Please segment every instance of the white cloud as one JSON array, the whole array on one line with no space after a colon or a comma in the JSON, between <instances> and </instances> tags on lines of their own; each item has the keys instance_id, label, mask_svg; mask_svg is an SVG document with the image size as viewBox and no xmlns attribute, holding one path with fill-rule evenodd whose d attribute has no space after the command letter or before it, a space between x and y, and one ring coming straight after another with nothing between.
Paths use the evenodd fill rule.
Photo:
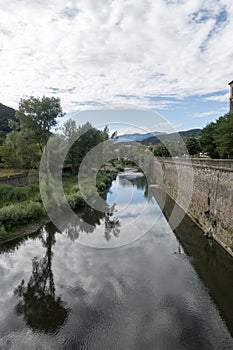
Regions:
<instances>
[{"instance_id":1,"label":"white cloud","mask_svg":"<svg viewBox=\"0 0 233 350\"><path fill-rule=\"evenodd\" d=\"M130 103L158 109L169 108L170 101L155 102L147 96L170 96L181 98L195 94L203 94L215 92L224 89L228 81L232 79L232 60L233 56L232 35L233 5L230 0L198 0L190 2L158 0L152 3L146 0L127 0L111 1L75 0L69 1L61 0L44 2L32 0L13 1L1 3L0 16L0 74L1 78L0 101L16 107L20 98L32 95L53 94L56 87L65 111L86 108L89 104ZM221 20L225 15L228 20Z\"/></svg>"},{"instance_id":2,"label":"white cloud","mask_svg":"<svg viewBox=\"0 0 233 350\"><path fill-rule=\"evenodd\" d=\"M229 98L229 93L225 94L224 94L212 96L206 98L207 102L208 101L222 102L225 103Z\"/></svg>"},{"instance_id":3,"label":"white cloud","mask_svg":"<svg viewBox=\"0 0 233 350\"><path fill-rule=\"evenodd\" d=\"M221 110L211 111L203 112L199 113L195 113L194 116L194 117L199 118L209 117L219 115L217 116L221 116L224 113L225 109L219 109Z\"/></svg>"}]
</instances>

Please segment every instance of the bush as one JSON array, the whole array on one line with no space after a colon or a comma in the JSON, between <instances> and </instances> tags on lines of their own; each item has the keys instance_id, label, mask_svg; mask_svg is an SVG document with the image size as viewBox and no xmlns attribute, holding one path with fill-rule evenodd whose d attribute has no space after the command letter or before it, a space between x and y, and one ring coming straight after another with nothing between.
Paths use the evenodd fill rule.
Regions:
<instances>
[{"instance_id":1,"label":"bush","mask_svg":"<svg viewBox=\"0 0 233 350\"><path fill-rule=\"evenodd\" d=\"M0 204L1 206L18 202L24 201L35 196L39 197L39 184L38 182L34 182L24 186L14 186L5 184L1 184L0 187Z\"/></svg>"},{"instance_id":2,"label":"bush","mask_svg":"<svg viewBox=\"0 0 233 350\"><path fill-rule=\"evenodd\" d=\"M79 185L75 185L74 187L73 185L71 192L73 193L77 193L79 190Z\"/></svg>"},{"instance_id":3,"label":"bush","mask_svg":"<svg viewBox=\"0 0 233 350\"><path fill-rule=\"evenodd\" d=\"M43 215L44 217L44 211L41 205L41 204L31 201L25 205L16 204L12 205L6 206L0 209L0 224L4 226L7 231L8 231L18 226L38 221Z\"/></svg>"},{"instance_id":4,"label":"bush","mask_svg":"<svg viewBox=\"0 0 233 350\"><path fill-rule=\"evenodd\" d=\"M106 188L106 183L103 181L98 181L96 184L96 185L99 191L100 190L105 190Z\"/></svg>"},{"instance_id":5,"label":"bush","mask_svg":"<svg viewBox=\"0 0 233 350\"><path fill-rule=\"evenodd\" d=\"M67 198L68 202L72 209L76 209L77 207L85 205L85 201L82 196L80 192L78 193L73 193L67 196Z\"/></svg>"},{"instance_id":6,"label":"bush","mask_svg":"<svg viewBox=\"0 0 233 350\"><path fill-rule=\"evenodd\" d=\"M0 225L0 239L8 238L7 237L8 235L6 231L4 226L1 224Z\"/></svg>"},{"instance_id":7,"label":"bush","mask_svg":"<svg viewBox=\"0 0 233 350\"><path fill-rule=\"evenodd\" d=\"M27 205L25 209L26 209L26 219L30 222L34 222L38 220L44 215L44 211L42 205L40 203L32 201L30 201Z\"/></svg>"}]
</instances>

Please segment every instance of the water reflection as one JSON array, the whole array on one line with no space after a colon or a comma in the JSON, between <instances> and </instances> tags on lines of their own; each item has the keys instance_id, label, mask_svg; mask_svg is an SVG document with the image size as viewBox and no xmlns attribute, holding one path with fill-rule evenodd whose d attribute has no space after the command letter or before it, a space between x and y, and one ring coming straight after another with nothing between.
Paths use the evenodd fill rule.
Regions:
<instances>
[{"instance_id":1,"label":"water reflection","mask_svg":"<svg viewBox=\"0 0 233 350\"><path fill-rule=\"evenodd\" d=\"M49 232L49 229L41 239L43 245L46 249L46 255L41 259L34 258L32 261L32 273L27 284L24 279L23 279L18 287L14 291L14 293L20 300L15 308L16 314L23 317L27 325L34 331L36 331L53 334L58 331L68 318L69 310L61 299L61 297L57 297L55 293L55 287L52 266L52 256L53 258L52 246L56 243L54 232Z\"/></svg>"},{"instance_id":2,"label":"water reflection","mask_svg":"<svg viewBox=\"0 0 233 350\"><path fill-rule=\"evenodd\" d=\"M87 206L77 212L78 215L76 219L72 222L65 228L64 233L72 240L77 240L81 233L92 234L98 226L103 228L104 236L107 242L111 239L112 235L117 238L119 237L121 224L116 214L116 210L115 208L116 204L111 205L106 205L105 212L95 210L89 206Z\"/></svg>"},{"instance_id":3,"label":"water reflection","mask_svg":"<svg viewBox=\"0 0 233 350\"><path fill-rule=\"evenodd\" d=\"M192 350L233 349L233 342L228 329L233 330L232 305L232 296L233 290L232 277L233 269L232 260L216 245L209 246L208 242L186 219L175 233L176 238L163 217L162 224L153 229L144 237L133 244L117 249L108 249L96 250L76 244L67 237L67 233L59 233L51 225L47 225L37 236L31 236L24 240L0 250L0 274L1 278L0 311L0 349L9 350L28 349L55 349L59 350L70 349L97 350L101 349L154 350ZM123 234L120 226L112 220L119 216L120 225L130 219L133 212L142 201L147 202L145 197L146 189L143 185L143 177L127 184L123 177L119 181L114 183L108 195L108 215L85 208L81 214L81 221L87 218L101 228L99 237L95 229L91 234L84 230L84 234L106 240L105 233L106 227L112 241L119 233L118 241ZM122 188L121 180L125 183L123 194L133 187L136 192L126 218L121 216L119 209L124 202L122 196L116 201L117 187ZM173 206L171 202L164 210L165 217ZM149 217L141 215L142 227ZM37 254L40 258L33 258ZM32 271L30 265L33 260Z\"/></svg>"},{"instance_id":4,"label":"water reflection","mask_svg":"<svg viewBox=\"0 0 233 350\"><path fill-rule=\"evenodd\" d=\"M121 229L121 220L118 215L119 205L114 202L110 204L108 202L110 196L113 195L116 190L113 185L107 195L104 195L105 202L99 202L98 205L99 211L87 205L85 208L77 211L77 218L64 229L65 234L72 240L77 240L82 233L90 234L95 233L97 228L101 229L103 233L106 242L109 242L113 237L117 239L120 237ZM118 175L118 180L117 187L123 192L131 186L144 193L144 198L146 198L148 203L153 201L153 196L148 186L146 178L143 173L138 171L135 169L127 169L126 171ZM133 197L132 197L128 203L134 205Z\"/></svg>"}]
</instances>

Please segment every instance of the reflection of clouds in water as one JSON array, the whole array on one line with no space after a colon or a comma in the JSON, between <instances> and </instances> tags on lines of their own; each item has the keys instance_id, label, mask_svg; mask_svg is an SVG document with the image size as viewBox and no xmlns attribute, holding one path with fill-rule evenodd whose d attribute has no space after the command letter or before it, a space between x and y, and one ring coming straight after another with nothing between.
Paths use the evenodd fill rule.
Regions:
<instances>
[{"instance_id":1,"label":"reflection of clouds in water","mask_svg":"<svg viewBox=\"0 0 233 350\"><path fill-rule=\"evenodd\" d=\"M100 220L100 223L96 227L91 234L86 234L86 232L80 232L77 242L93 246L104 247L111 247L129 243L138 239L143 235L155 225L159 230L162 225L164 231L168 231L166 220L161 217L161 212L157 203L135 203L137 204L130 205L126 207L123 205L116 205L116 212L113 212L112 220L119 220L119 234L116 238L111 234L111 245L106 241L106 237L104 235L105 219Z\"/></svg>"},{"instance_id":2,"label":"reflection of clouds in water","mask_svg":"<svg viewBox=\"0 0 233 350\"><path fill-rule=\"evenodd\" d=\"M163 240L156 230L130 246L114 250L96 250L79 246L60 234L56 235L56 244L54 249L53 272L57 294L62 296L63 300L71 310L68 321L57 335L53 337L39 333L34 333L23 327L22 320L16 318L12 311L16 302L12 297L11 270L7 270L5 276L5 291L2 302L9 307L1 308L0 314L5 326L0 342L0 348L9 349L35 349L54 348L58 349L71 348L101 349L106 348L119 349L167 349L208 348L209 344L215 349L229 346L231 341L205 289L199 280L188 260L181 259L172 253L177 245L177 241L173 235L163 234ZM33 243L29 240L12 255L11 261L15 266L15 273L20 273L21 280L25 257L30 269L24 275L30 274L31 266L29 261L32 256ZM34 247L43 253L38 239ZM8 331L13 328L12 334ZM161 231L163 226L161 222Z\"/></svg>"},{"instance_id":3,"label":"reflection of clouds in water","mask_svg":"<svg viewBox=\"0 0 233 350\"><path fill-rule=\"evenodd\" d=\"M82 222L79 229L78 224L75 229L77 233L67 233L73 239L77 239L79 243L95 247L103 247L107 248L124 245L136 240L146 233L153 225L158 224L158 221L161 214L161 211L157 203L148 190L146 178L142 174L129 168L127 171L121 174L117 178L113 183L107 197L107 203L114 203L115 198L118 199L111 212L108 219L106 212L93 227L93 229L86 232L82 229L84 227ZM88 216L84 217L84 221L88 222ZM94 216L99 215L96 212Z\"/></svg>"},{"instance_id":4,"label":"reflection of clouds in water","mask_svg":"<svg viewBox=\"0 0 233 350\"><path fill-rule=\"evenodd\" d=\"M138 190L133 192L131 204L124 208L128 186L124 186L121 199L116 206L117 212L113 212L113 220L117 215L121 223L119 238L111 237L117 242L136 238L159 219L146 236L128 246L121 247L121 249L92 249L73 242L64 234L56 234L56 243L53 249L52 273L57 296L61 296L66 306L70 310L69 315L59 332L52 336L47 334L31 331L25 324L22 317L16 317L14 309L18 301L12 293L24 278L27 282L31 274L31 262L36 255L40 260L46 253L40 238L28 240L12 253L0 255L2 279L0 301L0 349L7 349L76 349L143 349L184 350L188 348L199 349L210 349L231 348L232 341L207 291L199 279L189 260L174 254L178 243L155 201L147 202L143 182L138 181L133 188ZM108 245L103 234L103 217L93 217L87 212L91 219L101 224L93 232L80 234L79 239Z\"/></svg>"}]
</instances>

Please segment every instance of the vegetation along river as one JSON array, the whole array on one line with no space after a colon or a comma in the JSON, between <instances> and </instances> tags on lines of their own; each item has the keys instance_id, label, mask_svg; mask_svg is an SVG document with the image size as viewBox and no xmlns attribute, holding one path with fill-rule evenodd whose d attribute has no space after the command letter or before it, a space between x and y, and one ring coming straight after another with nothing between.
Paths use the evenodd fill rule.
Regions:
<instances>
[{"instance_id":1,"label":"vegetation along river","mask_svg":"<svg viewBox=\"0 0 233 350\"><path fill-rule=\"evenodd\" d=\"M229 256L213 241L208 241L187 217L173 233L165 220L169 209L169 202L163 213L148 189L144 178L141 173L128 169L124 173L120 173L107 194L107 201L111 210L100 213L87 206L78 213L81 218L75 234L67 229L63 232L58 232L51 223L43 227L39 232L26 238L0 246L0 349L64 349L101 350L106 349L132 350L233 349L233 284L232 280L233 268L233 259ZM91 223L93 230L83 222Z\"/></svg>"}]
</instances>

